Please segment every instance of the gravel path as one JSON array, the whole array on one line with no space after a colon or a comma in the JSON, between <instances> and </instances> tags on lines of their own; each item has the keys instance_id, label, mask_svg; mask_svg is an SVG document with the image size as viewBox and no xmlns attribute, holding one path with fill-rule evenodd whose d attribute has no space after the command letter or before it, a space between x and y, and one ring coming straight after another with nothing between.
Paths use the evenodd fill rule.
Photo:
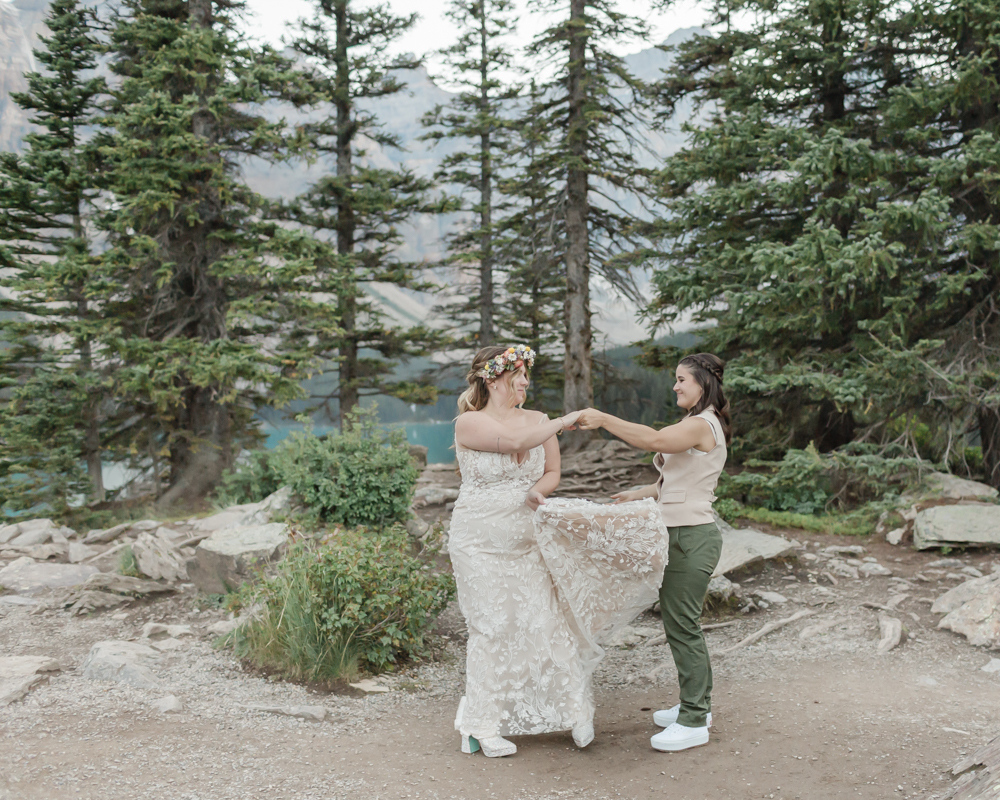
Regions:
<instances>
[{"instance_id":1,"label":"gravel path","mask_svg":"<svg viewBox=\"0 0 1000 800\"><path fill-rule=\"evenodd\" d=\"M944 573L924 581L916 578L936 556L865 541L870 553L892 569L896 576L814 583L809 561L775 564L740 580L744 590L779 591L788 601L745 616L732 611L705 621L736 620L735 624L708 632L710 648L718 653L769 622L809 608L814 614L715 661L715 725L709 746L678 754L657 754L648 747L652 710L676 702L675 674L666 646L648 643L659 631L659 618L650 612L635 622L635 645L611 648L595 677L598 706L595 744L579 752L567 733L517 739L520 750L515 758L496 760L461 755L451 721L463 686L464 642L461 617L453 607L440 619L435 646L438 658L382 681L393 691L369 696L321 693L246 671L227 651L215 649L207 627L224 616L189 593L87 618L13 607L0 613L0 654L55 656L64 668L22 700L0 710L0 800L78 798L226 800L230 798L559 798L825 798L921 797L945 785L944 772L958 756L1000 732L1000 675L980 671L991 655L948 632L938 631L927 602L958 582ZM191 624L195 636L178 638L182 645L157 657L153 669L161 686L154 690L86 680L80 668L92 644L108 639L139 639L144 622ZM909 594L896 611L909 630L907 641L887 655L876 655L878 611L860 606L864 602L883 604L899 593ZM249 709L253 706L323 706L328 711L324 722L311 722ZM991 553L961 555L962 562L988 573L994 563ZM168 695L179 697L184 710L162 715L153 704ZM803 640L800 631L823 620L832 623L824 632ZM857 542L825 536L819 545Z\"/></svg>"}]
</instances>

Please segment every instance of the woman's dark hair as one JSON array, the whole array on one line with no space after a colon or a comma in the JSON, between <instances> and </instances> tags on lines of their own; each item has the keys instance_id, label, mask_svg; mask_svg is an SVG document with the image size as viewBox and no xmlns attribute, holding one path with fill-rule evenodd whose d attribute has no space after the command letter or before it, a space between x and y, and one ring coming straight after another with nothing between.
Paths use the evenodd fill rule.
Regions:
<instances>
[{"instance_id":1,"label":"woman's dark hair","mask_svg":"<svg viewBox=\"0 0 1000 800\"><path fill-rule=\"evenodd\" d=\"M727 446L731 443L732 433L732 426L730 412L730 404L723 391L723 379L725 364L719 357L709 353L700 353L682 358L679 363L690 370L695 380L702 389L703 393L697 404L689 411L689 415L696 415L713 406L719 418Z\"/></svg>"}]
</instances>

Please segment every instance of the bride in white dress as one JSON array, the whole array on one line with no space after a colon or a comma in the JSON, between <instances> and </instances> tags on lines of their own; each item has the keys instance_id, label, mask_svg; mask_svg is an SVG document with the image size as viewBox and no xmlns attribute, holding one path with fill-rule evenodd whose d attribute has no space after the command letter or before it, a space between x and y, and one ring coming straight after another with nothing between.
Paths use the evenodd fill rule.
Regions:
<instances>
[{"instance_id":1,"label":"bride in white dress","mask_svg":"<svg viewBox=\"0 0 1000 800\"><path fill-rule=\"evenodd\" d=\"M655 602L667 554L668 536L653 500L606 506L579 500L545 500L559 484L560 458L556 435L576 422L579 411L551 421L541 412L522 409L534 354L529 347L485 347L476 354L468 377L470 388L460 397L456 431L456 453L463 480L449 531L449 548L458 590L458 600L468 627L466 693L460 703L455 725L462 737L462 752L481 751L491 757L513 755L517 747L503 736L571 730L575 744L584 748L594 737L591 674L603 655L601 641Z\"/></svg>"}]
</instances>

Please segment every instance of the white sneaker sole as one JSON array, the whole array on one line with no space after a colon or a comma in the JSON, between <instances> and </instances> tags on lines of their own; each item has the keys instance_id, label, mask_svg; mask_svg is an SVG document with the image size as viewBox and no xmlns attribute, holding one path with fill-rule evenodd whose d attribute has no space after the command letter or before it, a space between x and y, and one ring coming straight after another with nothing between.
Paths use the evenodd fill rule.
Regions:
<instances>
[{"instance_id":1,"label":"white sneaker sole","mask_svg":"<svg viewBox=\"0 0 1000 800\"><path fill-rule=\"evenodd\" d=\"M653 718L654 724L660 727L665 728L672 724L676 723L680 714L674 709L668 709L654 712ZM712 727L712 713L708 712L706 720L706 727Z\"/></svg>"},{"instance_id":2,"label":"white sneaker sole","mask_svg":"<svg viewBox=\"0 0 1000 800\"><path fill-rule=\"evenodd\" d=\"M665 752L673 752L680 751L707 744L709 741L709 735L707 730L681 739L673 739L669 741L657 741L657 736L652 737L650 741L652 748L658 751Z\"/></svg>"}]
</instances>

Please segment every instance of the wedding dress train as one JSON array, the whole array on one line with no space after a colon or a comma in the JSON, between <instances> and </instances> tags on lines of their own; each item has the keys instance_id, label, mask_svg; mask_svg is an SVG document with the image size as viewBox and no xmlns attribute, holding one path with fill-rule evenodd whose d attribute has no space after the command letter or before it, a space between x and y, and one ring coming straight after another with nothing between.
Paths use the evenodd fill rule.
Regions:
<instances>
[{"instance_id":1,"label":"wedding dress train","mask_svg":"<svg viewBox=\"0 0 1000 800\"><path fill-rule=\"evenodd\" d=\"M499 736L571 730L581 747L591 739L594 707L590 676L603 656L602 642L656 601L668 551L668 536L655 502L651 499L618 505L604 505L582 500L548 500L534 515L525 504L526 493L544 473L544 449L536 446L520 463L511 455L469 450L456 446L462 481L449 532L449 548L458 590L458 601L468 626L466 694L455 723L462 735L481 740Z\"/></svg>"}]
</instances>

